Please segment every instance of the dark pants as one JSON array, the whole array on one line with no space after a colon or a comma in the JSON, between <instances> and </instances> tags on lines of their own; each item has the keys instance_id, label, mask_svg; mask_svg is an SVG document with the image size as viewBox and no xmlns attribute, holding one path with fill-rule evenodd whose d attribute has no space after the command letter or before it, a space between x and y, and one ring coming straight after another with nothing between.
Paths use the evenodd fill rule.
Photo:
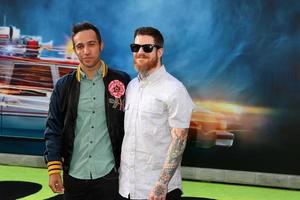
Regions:
<instances>
[{"instance_id":1,"label":"dark pants","mask_svg":"<svg viewBox=\"0 0 300 200\"><path fill-rule=\"evenodd\" d=\"M167 193L166 200L181 200L182 191L180 189L176 189L174 190L173 190ZM123 200L131 200L129 196L129 198L125 198L120 195L120 198L118 199Z\"/></svg>"},{"instance_id":2,"label":"dark pants","mask_svg":"<svg viewBox=\"0 0 300 200\"><path fill-rule=\"evenodd\" d=\"M64 181L64 189L65 187L64 195L64 199L67 200L116 200L118 197L118 174L114 168L111 172L103 177L96 179L87 180L77 179L65 173L63 177Z\"/></svg>"}]
</instances>

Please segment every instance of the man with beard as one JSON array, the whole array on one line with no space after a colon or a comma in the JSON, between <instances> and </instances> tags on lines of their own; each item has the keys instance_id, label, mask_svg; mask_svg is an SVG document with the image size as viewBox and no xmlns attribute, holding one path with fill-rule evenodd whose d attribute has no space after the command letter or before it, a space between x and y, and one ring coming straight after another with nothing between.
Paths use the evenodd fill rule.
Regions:
<instances>
[{"instance_id":1,"label":"man with beard","mask_svg":"<svg viewBox=\"0 0 300 200\"><path fill-rule=\"evenodd\" d=\"M120 173L119 192L124 200L125 199L176 200L180 199L182 193L181 188L181 175L180 166L183 152L185 148L191 116L194 105L184 85L166 71L165 67L162 62L164 40L162 35L159 30L151 27L141 27L136 30L134 34L134 43L130 45L134 60L134 65L139 75L129 83L126 93L125 118L125 134L122 146Z\"/></svg>"},{"instance_id":2,"label":"man with beard","mask_svg":"<svg viewBox=\"0 0 300 200\"><path fill-rule=\"evenodd\" d=\"M90 23L85 22L74 25L72 32L72 36L73 48L80 62L76 70L64 76L57 82L51 97L45 133L46 148L45 155L45 159L48 167L49 181L49 185L53 192L58 193L64 193L64 200L115 200L118 196L118 174L117 170L119 166L122 140L124 135L124 117L125 89L129 81L129 77L126 73L110 69L100 58L100 54L103 49L103 43L98 29ZM60 173L63 168L63 181Z\"/></svg>"}]
</instances>

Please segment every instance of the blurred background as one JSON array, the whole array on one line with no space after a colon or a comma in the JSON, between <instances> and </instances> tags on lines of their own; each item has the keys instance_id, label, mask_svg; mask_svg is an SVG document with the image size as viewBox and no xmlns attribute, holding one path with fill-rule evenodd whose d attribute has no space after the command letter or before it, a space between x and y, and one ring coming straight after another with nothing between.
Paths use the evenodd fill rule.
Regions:
<instances>
[{"instance_id":1,"label":"blurred background","mask_svg":"<svg viewBox=\"0 0 300 200\"><path fill-rule=\"evenodd\" d=\"M75 23L86 21L92 22L100 29L105 45L102 57L110 67L127 71L133 78L136 74L133 65L129 44L133 42L133 33L136 28L142 26L152 26L158 28L165 37L165 44L163 61L168 71L184 83L197 106L192 118L188 145L185 152L182 164L187 167L259 172L300 176L300 128L299 124L300 116L300 44L300 1L294 0L236 0L175 0L171 1L155 0L150 1L132 0L91 1L57 0L48 1L30 0L0 0L0 53L1 115L0 152L18 154L43 155L43 132L45 117L48 109L49 95L56 80L62 73L58 72L53 76L53 70L61 67L71 69L77 62L72 51L70 40L71 27ZM33 69L35 65L50 65L49 72L34 73L30 80L25 80L29 76L15 77L19 74ZM48 78L51 83L50 87L40 77ZM7 103L9 98L13 98L13 105ZM36 122L29 118L33 112ZM17 83L18 79L24 79L24 83ZM36 82L36 87L28 83ZM22 62L26 67L17 64ZM40 68L33 72L41 72Z\"/></svg>"}]
</instances>

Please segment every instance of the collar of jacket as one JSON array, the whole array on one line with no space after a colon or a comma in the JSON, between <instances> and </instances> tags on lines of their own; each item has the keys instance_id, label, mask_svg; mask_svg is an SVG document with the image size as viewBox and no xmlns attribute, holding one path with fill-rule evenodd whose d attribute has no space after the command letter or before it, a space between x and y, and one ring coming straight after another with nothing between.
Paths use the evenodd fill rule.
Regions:
<instances>
[{"instance_id":1,"label":"collar of jacket","mask_svg":"<svg viewBox=\"0 0 300 200\"><path fill-rule=\"evenodd\" d=\"M108 67L106 63L104 63L104 61L100 59L99 61L100 65L102 68L102 76L103 78L107 75ZM80 63L77 67L76 75L76 79L77 79L79 83L80 81L80 75L81 65Z\"/></svg>"}]
</instances>

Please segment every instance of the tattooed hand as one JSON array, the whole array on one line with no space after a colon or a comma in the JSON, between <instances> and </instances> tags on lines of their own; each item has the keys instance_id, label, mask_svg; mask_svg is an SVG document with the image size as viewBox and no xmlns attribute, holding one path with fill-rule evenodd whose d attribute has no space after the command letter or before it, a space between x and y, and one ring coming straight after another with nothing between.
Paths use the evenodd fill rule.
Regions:
<instances>
[{"instance_id":1,"label":"tattooed hand","mask_svg":"<svg viewBox=\"0 0 300 200\"><path fill-rule=\"evenodd\" d=\"M160 182L157 182L152 190L149 195L149 200L164 200L166 199L167 189L167 185L164 184Z\"/></svg>"}]
</instances>

